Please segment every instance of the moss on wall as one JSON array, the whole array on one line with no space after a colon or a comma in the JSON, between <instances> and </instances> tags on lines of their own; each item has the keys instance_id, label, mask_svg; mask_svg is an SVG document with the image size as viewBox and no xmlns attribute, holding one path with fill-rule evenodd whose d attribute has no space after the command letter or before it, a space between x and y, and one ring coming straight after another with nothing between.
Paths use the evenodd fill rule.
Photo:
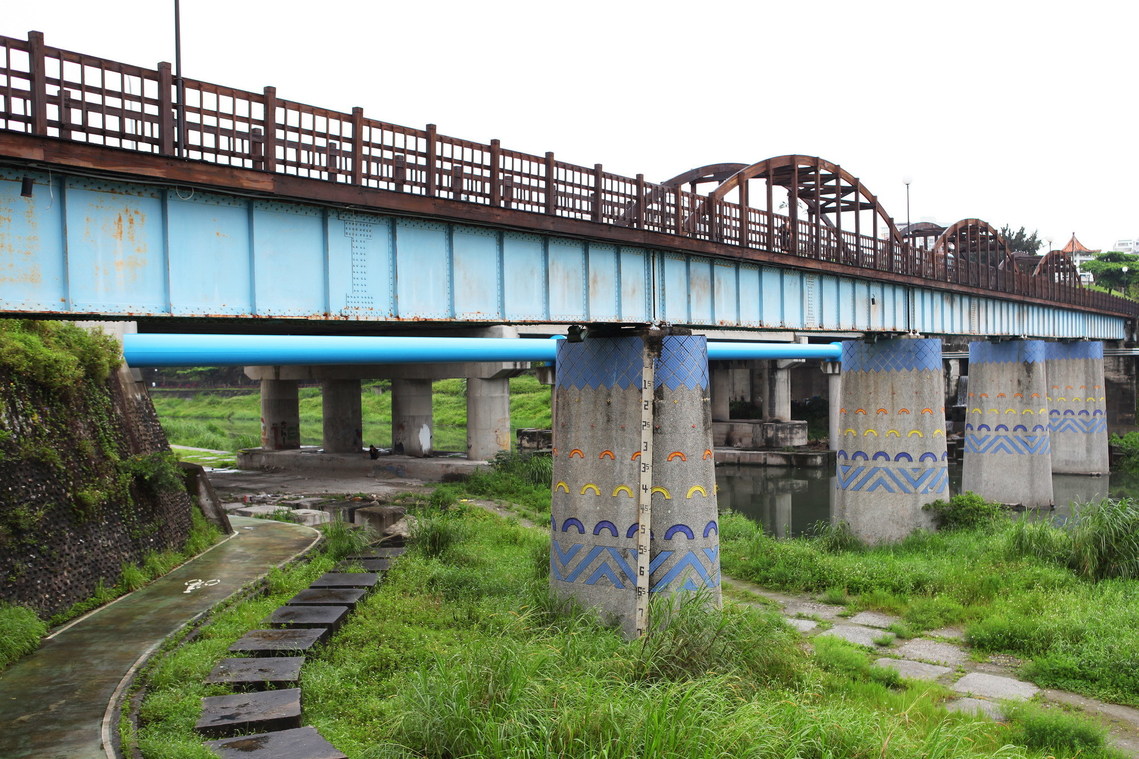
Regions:
<instances>
[{"instance_id":1,"label":"moss on wall","mask_svg":"<svg viewBox=\"0 0 1139 759\"><path fill-rule=\"evenodd\" d=\"M1 320L0 325L0 600L32 608L47 617L94 594L99 584L115 585L124 564L141 564L148 552L181 548L190 532L192 507L147 393L133 382L129 371L119 366L119 347L111 337L90 333L63 322Z\"/></svg>"}]
</instances>

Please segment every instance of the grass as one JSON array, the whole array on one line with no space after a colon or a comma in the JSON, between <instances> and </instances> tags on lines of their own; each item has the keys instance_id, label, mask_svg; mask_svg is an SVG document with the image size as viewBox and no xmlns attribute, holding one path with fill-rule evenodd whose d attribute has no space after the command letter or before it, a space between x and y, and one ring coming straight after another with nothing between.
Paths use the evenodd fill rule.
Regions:
<instances>
[{"instance_id":1,"label":"grass","mask_svg":"<svg viewBox=\"0 0 1139 759\"><path fill-rule=\"evenodd\" d=\"M152 391L151 396L163 427L171 443L175 445L234 452L241 449L260 446L260 397L255 388L247 395L220 395L204 391L189 399L180 394ZM440 451L466 451L466 380L448 379L433 382L434 448ZM549 428L550 423L550 387L541 385L532 374L510 379L512 428L531 427ZM364 386L361 395L364 445L391 446L391 405L390 382L379 381ZM322 401L320 388L300 388L299 396L302 445L320 445L322 441Z\"/></svg>"},{"instance_id":2,"label":"grass","mask_svg":"<svg viewBox=\"0 0 1139 759\"><path fill-rule=\"evenodd\" d=\"M41 640L48 630L47 626L36 614L33 610L23 607L4 604L0 604L0 671L13 662L37 649Z\"/></svg>"},{"instance_id":3,"label":"grass","mask_svg":"<svg viewBox=\"0 0 1139 759\"><path fill-rule=\"evenodd\" d=\"M331 642L310 658L301 674L307 722L353 759L400 757L775 757L1109 757L1101 741L1084 744L1081 728L1043 728L1027 713L1006 725L948 713L940 706L947 694L938 686L901 680L893 671L872 666L867 654L841 641L818 641L813 655L803 650L799 635L772 613L736 603L716 611L697 595L687 603L653 604L654 619L666 620L650 636L631 643L584 611L551 600L544 566L534 556L549 553L548 536L460 504L419 511L418 541L390 570L379 590L364 600ZM308 565L274 573L269 595L223 609L190 641L154 662L136 739L146 759L207 756L192 730L202 696L225 692L200 683L229 644L328 565L324 556Z\"/></svg>"}]
</instances>

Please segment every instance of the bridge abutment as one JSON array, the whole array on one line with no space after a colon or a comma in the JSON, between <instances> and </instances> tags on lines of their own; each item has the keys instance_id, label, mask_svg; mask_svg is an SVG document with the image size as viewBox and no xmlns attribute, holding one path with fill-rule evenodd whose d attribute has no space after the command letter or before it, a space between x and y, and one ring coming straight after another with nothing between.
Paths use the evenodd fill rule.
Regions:
<instances>
[{"instance_id":1,"label":"bridge abutment","mask_svg":"<svg viewBox=\"0 0 1139 759\"><path fill-rule=\"evenodd\" d=\"M1063 474L1107 475L1109 469L1109 458L1103 352L1103 343L1098 341L1047 343L1046 357L1052 472Z\"/></svg>"},{"instance_id":2,"label":"bridge abutment","mask_svg":"<svg viewBox=\"0 0 1139 759\"><path fill-rule=\"evenodd\" d=\"M931 527L932 519L921 507L933 500L948 497L948 461L945 434L941 340L922 338L894 338L874 342L847 341L842 344L841 443L836 455L836 493L834 519L847 522L856 535L871 543L900 540L916 529Z\"/></svg>"},{"instance_id":3,"label":"bridge abutment","mask_svg":"<svg viewBox=\"0 0 1139 759\"><path fill-rule=\"evenodd\" d=\"M617 623L629 637L637 633L638 542L644 493L651 508L647 587L651 594L707 590L716 604L720 599L719 546L706 341L703 337L643 331L639 334L588 338L581 342L562 341L558 346L552 513L551 586L557 596L578 601ZM642 373L646 359L655 357L650 419L643 419ZM642 478L641 467L651 465L651 480ZM641 459L648 449L652 452L651 464Z\"/></svg>"},{"instance_id":4,"label":"bridge abutment","mask_svg":"<svg viewBox=\"0 0 1139 759\"><path fill-rule=\"evenodd\" d=\"M973 491L987 500L1033 508L1048 508L1053 502L1051 446L1048 425L1048 381L1045 363L1046 342L1036 340L993 343L984 341L969 344L970 381L966 407L962 491Z\"/></svg>"}]
</instances>

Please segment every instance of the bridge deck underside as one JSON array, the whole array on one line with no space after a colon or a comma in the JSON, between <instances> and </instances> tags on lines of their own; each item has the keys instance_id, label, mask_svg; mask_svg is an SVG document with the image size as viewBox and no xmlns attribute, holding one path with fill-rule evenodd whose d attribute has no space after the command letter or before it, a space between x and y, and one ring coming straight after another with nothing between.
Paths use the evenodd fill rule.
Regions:
<instances>
[{"instance_id":1,"label":"bridge deck underside","mask_svg":"<svg viewBox=\"0 0 1139 759\"><path fill-rule=\"evenodd\" d=\"M670 251L313 205L183 189L167 185L108 181L40 172L0 170L0 313L82 316L270 318L373 322L564 323L663 321L682 325L770 330L865 331L1123 339L1125 319L1068 309ZM21 197L21 178L35 178L33 197Z\"/></svg>"}]
</instances>

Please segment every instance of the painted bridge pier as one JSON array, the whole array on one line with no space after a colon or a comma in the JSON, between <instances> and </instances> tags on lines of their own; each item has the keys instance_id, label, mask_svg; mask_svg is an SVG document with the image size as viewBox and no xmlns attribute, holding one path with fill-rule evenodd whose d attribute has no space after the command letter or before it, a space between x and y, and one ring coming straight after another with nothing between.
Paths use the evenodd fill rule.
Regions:
<instances>
[{"instance_id":1,"label":"painted bridge pier","mask_svg":"<svg viewBox=\"0 0 1139 759\"><path fill-rule=\"evenodd\" d=\"M1053 501L1051 441L1048 424L1048 393L1045 360L1047 344L1039 340L1019 341L997 342L978 341L969 344L969 389L966 410L962 490L974 492L988 500L1032 508L1049 508Z\"/></svg>"},{"instance_id":2,"label":"painted bridge pier","mask_svg":"<svg viewBox=\"0 0 1139 759\"><path fill-rule=\"evenodd\" d=\"M646 603L653 594L707 590L713 603L720 603L719 546L706 339L676 330L593 330L582 342L559 341L557 351L555 395L558 412L554 433L554 483L551 516L551 586L556 595L598 610L631 637L644 628Z\"/></svg>"},{"instance_id":3,"label":"painted bridge pier","mask_svg":"<svg viewBox=\"0 0 1139 759\"><path fill-rule=\"evenodd\" d=\"M1052 470L1057 473L1074 474L1108 474L1109 460L1103 351L1103 343L1098 341L1047 343L1045 358L1047 376Z\"/></svg>"}]
</instances>

